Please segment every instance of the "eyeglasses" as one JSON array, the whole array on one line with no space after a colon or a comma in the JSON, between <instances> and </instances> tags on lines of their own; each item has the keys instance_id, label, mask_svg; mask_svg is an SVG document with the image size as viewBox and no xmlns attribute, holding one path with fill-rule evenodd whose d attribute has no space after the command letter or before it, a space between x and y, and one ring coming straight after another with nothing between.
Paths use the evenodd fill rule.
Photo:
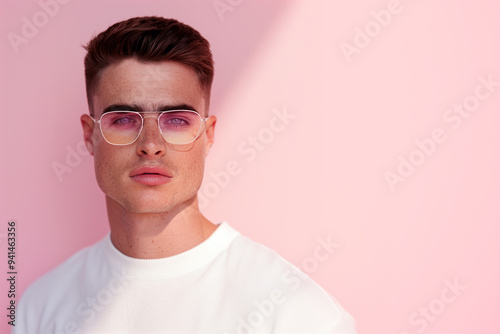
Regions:
<instances>
[{"instance_id":1,"label":"eyeglasses","mask_svg":"<svg viewBox=\"0 0 500 334\"><path fill-rule=\"evenodd\" d=\"M149 117L157 118L159 130L163 137L168 143L180 145L192 143L200 134L202 125L209 117L203 118L195 111L191 110L168 110L170 111L156 112L115 111L103 113L98 121L90 116L95 123L99 123L101 132L105 140L112 145L128 145L134 143L139 136L143 128L144 118Z\"/></svg>"}]
</instances>

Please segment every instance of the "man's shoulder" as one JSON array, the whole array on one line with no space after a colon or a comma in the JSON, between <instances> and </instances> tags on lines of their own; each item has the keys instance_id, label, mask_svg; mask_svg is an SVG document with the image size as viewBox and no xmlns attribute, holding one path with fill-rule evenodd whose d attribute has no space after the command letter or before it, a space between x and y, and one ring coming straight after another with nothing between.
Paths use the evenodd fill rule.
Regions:
<instances>
[{"instance_id":1,"label":"man's shoulder","mask_svg":"<svg viewBox=\"0 0 500 334\"><path fill-rule=\"evenodd\" d=\"M227 268L230 273L248 278L255 282L260 282L260 286L285 286L293 291L298 290L299 286L309 290L316 290L323 296L328 296L326 292L306 274L294 265L285 259L276 251L265 245L245 236L239 236L232 243L228 251Z\"/></svg>"},{"instance_id":2,"label":"man's shoulder","mask_svg":"<svg viewBox=\"0 0 500 334\"><path fill-rule=\"evenodd\" d=\"M229 271L237 271L243 273L244 275L259 276L264 272L269 279L269 277L282 279L287 277L292 273L298 273L304 278L309 277L273 249L244 235L240 235L233 240L228 250L226 263Z\"/></svg>"},{"instance_id":3,"label":"man's shoulder","mask_svg":"<svg viewBox=\"0 0 500 334\"><path fill-rule=\"evenodd\" d=\"M92 258L96 257L100 250L103 239L78 251L36 280L26 289L21 299L21 303L40 304L45 302L49 299L55 299L58 294L64 294L71 290L71 286L75 284L82 276Z\"/></svg>"},{"instance_id":4,"label":"man's shoulder","mask_svg":"<svg viewBox=\"0 0 500 334\"><path fill-rule=\"evenodd\" d=\"M261 308L276 310L275 319L285 328L289 329L291 333L300 333L309 330L312 323L316 323L319 328L330 328L340 333L355 333L353 319L334 298L310 277L270 248L245 236L240 236L233 241L228 251L228 256L225 260L230 274L236 277L233 293L239 294L242 300L252 300L257 310ZM295 319L291 323L289 319ZM293 324L293 328L287 328Z\"/></svg>"}]
</instances>

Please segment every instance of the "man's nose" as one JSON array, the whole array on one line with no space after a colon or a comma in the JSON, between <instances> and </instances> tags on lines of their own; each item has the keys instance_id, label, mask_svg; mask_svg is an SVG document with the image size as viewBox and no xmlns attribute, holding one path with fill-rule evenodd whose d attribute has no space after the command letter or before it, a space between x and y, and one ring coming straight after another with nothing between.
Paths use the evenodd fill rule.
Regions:
<instances>
[{"instance_id":1,"label":"man's nose","mask_svg":"<svg viewBox=\"0 0 500 334\"><path fill-rule=\"evenodd\" d=\"M166 146L166 142L163 137L158 126L158 119L156 115L147 116L143 116L143 127L139 137L137 141L137 154L141 155L160 156L165 155Z\"/></svg>"}]
</instances>

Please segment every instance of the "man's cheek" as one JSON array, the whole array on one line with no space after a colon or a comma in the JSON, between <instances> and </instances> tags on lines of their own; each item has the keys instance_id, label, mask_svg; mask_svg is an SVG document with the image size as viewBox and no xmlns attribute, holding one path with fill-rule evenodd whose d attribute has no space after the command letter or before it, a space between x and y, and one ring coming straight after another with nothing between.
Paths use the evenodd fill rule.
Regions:
<instances>
[{"instance_id":1,"label":"man's cheek","mask_svg":"<svg viewBox=\"0 0 500 334\"><path fill-rule=\"evenodd\" d=\"M116 174L117 172L115 165L119 160L116 155L111 153L104 150L97 150L94 159L94 164L97 182L103 191L111 185L116 184L117 176ZM113 159L107 159L107 157L113 157Z\"/></svg>"},{"instance_id":2,"label":"man's cheek","mask_svg":"<svg viewBox=\"0 0 500 334\"><path fill-rule=\"evenodd\" d=\"M183 164L178 166L178 169L182 175L182 179L186 187L193 188L196 192L201 185L203 177L204 171L204 159L200 159L197 155L186 160Z\"/></svg>"},{"instance_id":3,"label":"man's cheek","mask_svg":"<svg viewBox=\"0 0 500 334\"><path fill-rule=\"evenodd\" d=\"M107 189L106 182L106 169L102 161L99 156L95 156L95 160L94 167L96 176L96 180L98 184L102 191L106 193L106 187Z\"/></svg>"}]
</instances>

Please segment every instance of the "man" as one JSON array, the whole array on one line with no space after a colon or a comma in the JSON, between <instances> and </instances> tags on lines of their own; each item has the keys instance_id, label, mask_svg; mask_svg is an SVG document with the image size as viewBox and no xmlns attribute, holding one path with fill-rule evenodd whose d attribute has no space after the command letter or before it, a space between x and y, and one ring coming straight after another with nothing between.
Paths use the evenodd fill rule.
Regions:
<instances>
[{"instance_id":1,"label":"man","mask_svg":"<svg viewBox=\"0 0 500 334\"><path fill-rule=\"evenodd\" d=\"M194 29L175 20L153 17L139 17L117 23L91 40L86 47L85 68L86 85L90 114L81 117L84 139L90 154L94 156L96 179L105 196L111 233L95 244L81 251L33 284L26 292L21 300L15 333L331 333L355 333L353 319L331 297L304 274L269 249L241 235L226 222L216 225L205 218L198 209L197 194L202 181L205 159L213 143L216 118L208 113L213 71L213 62L208 42Z\"/></svg>"}]
</instances>

